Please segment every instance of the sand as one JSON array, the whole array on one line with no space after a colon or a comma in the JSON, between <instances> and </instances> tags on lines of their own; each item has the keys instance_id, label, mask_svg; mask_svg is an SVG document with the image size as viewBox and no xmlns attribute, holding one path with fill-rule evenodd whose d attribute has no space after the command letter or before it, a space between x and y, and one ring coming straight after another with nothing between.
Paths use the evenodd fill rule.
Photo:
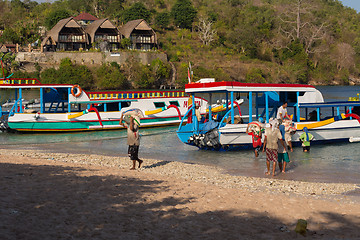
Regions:
<instances>
[{"instance_id":1,"label":"sand","mask_svg":"<svg viewBox=\"0 0 360 240\"><path fill-rule=\"evenodd\" d=\"M144 165L140 170L130 171L131 163L128 158L120 158L97 155L82 155L27 151L3 150L0 156L1 171L0 208L0 239L295 239L360 239L360 195L353 196L348 193L360 193L359 186L352 184L311 183L292 181L278 180L271 177L263 178L251 178L224 174L221 169L191 164L144 159ZM306 219L307 225L306 238L294 231L298 219Z\"/></svg>"}]
</instances>

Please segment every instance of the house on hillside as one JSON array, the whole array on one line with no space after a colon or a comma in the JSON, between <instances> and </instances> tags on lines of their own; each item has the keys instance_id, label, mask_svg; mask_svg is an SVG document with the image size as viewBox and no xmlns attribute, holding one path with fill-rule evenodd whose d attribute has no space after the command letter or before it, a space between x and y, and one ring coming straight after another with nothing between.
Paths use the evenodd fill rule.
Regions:
<instances>
[{"instance_id":1,"label":"house on hillside","mask_svg":"<svg viewBox=\"0 0 360 240\"><path fill-rule=\"evenodd\" d=\"M12 52L14 53L18 52L18 48L17 44L3 44L1 45L0 43L0 52L4 53L8 52Z\"/></svg>"},{"instance_id":2,"label":"house on hillside","mask_svg":"<svg viewBox=\"0 0 360 240\"><path fill-rule=\"evenodd\" d=\"M77 16L72 18L75 20L82 26L86 26L93 23L94 21L99 20L99 19L92 15L88 13L81 13Z\"/></svg>"},{"instance_id":3,"label":"house on hillside","mask_svg":"<svg viewBox=\"0 0 360 240\"><path fill-rule=\"evenodd\" d=\"M128 22L120 28L120 31L123 36L130 39L132 43L130 49L143 50L150 50L157 47L157 36L155 32L144 19L138 19L136 20L130 21Z\"/></svg>"},{"instance_id":4,"label":"house on hillside","mask_svg":"<svg viewBox=\"0 0 360 240\"><path fill-rule=\"evenodd\" d=\"M43 51L57 51L61 50L66 51L77 51L86 48L89 42L88 40L88 36L83 27L72 17L60 20L48 33L41 43L41 47Z\"/></svg>"},{"instance_id":5,"label":"house on hillside","mask_svg":"<svg viewBox=\"0 0 360 240\"><path fill-rule=\"evenodd\" d=\"M112 51L117 50L120 48L120 44L121 42L122 36L118 28L107 19L100 19L95 21L88 25L85 29L86 32L89 36L89 43L97 49L106 50Z\"/></svg>"}]
</instances>

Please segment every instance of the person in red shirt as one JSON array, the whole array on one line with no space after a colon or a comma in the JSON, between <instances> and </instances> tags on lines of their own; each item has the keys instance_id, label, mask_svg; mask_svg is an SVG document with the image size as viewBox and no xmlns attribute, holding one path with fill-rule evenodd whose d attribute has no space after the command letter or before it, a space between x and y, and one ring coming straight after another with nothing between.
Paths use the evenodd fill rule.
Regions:
<instances>
[{"instance_id":1,"label":"person in red shirt","mask_svg":"<svg viewBox=\"0 0 360 240\"><path fill-rule=\"evenodd\" d=\"M254 121L256 122L249 123L247 127L246 132L247 134L252 136L252 142L254 150L255 156L256 157L258 157L259 153L260 149L261 151L262 141L262 125L261 121Z\"/></svg>"}]
</instances>

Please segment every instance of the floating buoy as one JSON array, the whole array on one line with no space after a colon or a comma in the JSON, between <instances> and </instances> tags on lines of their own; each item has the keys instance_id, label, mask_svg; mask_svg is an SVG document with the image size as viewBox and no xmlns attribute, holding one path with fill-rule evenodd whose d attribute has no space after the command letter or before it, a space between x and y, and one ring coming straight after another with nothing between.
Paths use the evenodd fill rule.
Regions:
<instances>
[{"instance_id":1,"label":"floating buoy","mask_svg":"<svg viewBox=\"0 0 360 240\"><path fill-rule=\"evenodd\" d=\"M74 85L71 89L71 94L76 98L77 98L81 95L82 91L81 87L78 85Z\"/></svg>"}]
</instances>

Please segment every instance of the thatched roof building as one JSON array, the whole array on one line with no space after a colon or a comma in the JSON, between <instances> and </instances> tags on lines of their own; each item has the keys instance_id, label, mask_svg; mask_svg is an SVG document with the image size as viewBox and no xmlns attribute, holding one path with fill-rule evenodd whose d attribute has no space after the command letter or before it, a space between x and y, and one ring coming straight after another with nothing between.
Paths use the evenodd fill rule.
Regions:
<instances>
[{"instance_id":1,"label":"thatched roof building","mask_svg":"<svg viewBox=\"0 0 360 240\"><path fill-rule=\"evenodd\" d=\"M58 50L71 51L76 50L85 49L88 43L88 38L87 34L81 25L71 17L69 18L63 19L58 22L47 34L47 35L42 42L41 46L44 51L53 51Z\"/></svg>"},{"instance_id":2,"label":"thatched roof building","mask_svg":"<svg viewBox=\"0 0 360 240\"><path fill-rule=\"evenodd\" d=\"M157 47L157 36L155 32L144 19L139 19L131 21L128 22L120 28L120 31L125 37L130 39L132 43L131 49L146 50L150 50L153 48Z\"/></svg>"},{"instance_id":3,"label":"thatched roof building","mask_svg":"<svg viewBox=\"0 0 360 240\"><path fill-rule=\"evenodd\" d=\"M102 42L107 42L108 44L108 50L116 50L120 48L120 44L122 37L121 33L120 32L115 25L111 23L108 19L100 19L95 21L89 25L85 28L86 33L89 35L89 43L95 46L95 48L99 48L99 43Z\"/></svg>"}]
</instances>

